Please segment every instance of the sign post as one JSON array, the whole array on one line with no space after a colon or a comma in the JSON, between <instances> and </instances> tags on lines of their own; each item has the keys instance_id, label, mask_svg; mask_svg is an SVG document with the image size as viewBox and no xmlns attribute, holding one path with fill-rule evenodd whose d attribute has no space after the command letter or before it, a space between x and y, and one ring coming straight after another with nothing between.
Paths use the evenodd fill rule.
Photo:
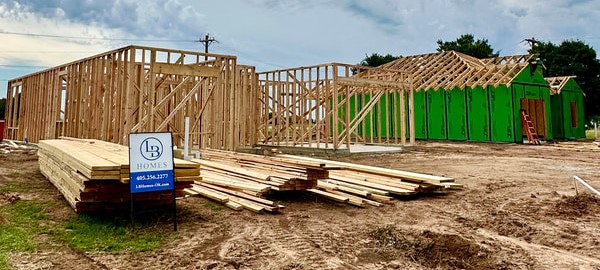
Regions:
<instances>
[{"instance_id":1,"label":"sign post","mask_svg":"<svg viewBox=\"0 0 600 270\"><path fill-rule=\"evenodd\" d=\"M177 231L175 191L173 151L172 142L172 136L170 132L161 132L159 133L135 133L129 134L130 187L131 199L131 219L133 223L134 205L134 194L139 193L172 190L174 231Z\"/></svg>"}]
</instances>

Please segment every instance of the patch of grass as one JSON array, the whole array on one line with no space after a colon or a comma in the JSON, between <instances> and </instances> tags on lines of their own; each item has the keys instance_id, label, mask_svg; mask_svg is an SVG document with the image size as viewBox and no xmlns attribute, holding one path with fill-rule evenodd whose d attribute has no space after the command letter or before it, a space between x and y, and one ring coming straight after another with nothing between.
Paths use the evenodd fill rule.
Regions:
<instances>
[{"instance_id":1,"label":"patch of grass","mask_svg":"<svg viewBox=\"0 0 600 270\"><path fill-rule=\"evenodd\" d=\"M45 208L43 204L37 202L20 200L14 203L0 206L0 269L8 269L7 255L11 252L17 252L32 251L36 249L36 245L33 238L38 234L47 231L41 226L40 222L46 218L44 214Z\"/></svg>"},{"instance_id":2,"label":"patch of grass","mask_svg":"<svg viewBox=\"0 0 600 270\"><path fill-rule=\"evenodd\" d=\"M20 187L10 184L4 186L0 186L0 193L9 193L24 192L24 189Z\"/></svg>"},{"instance_id":3,"label":"patch of grass","mask_svg":"<svg viewBox=\"0 0 600 270\"><path fill-rule=\"evenodd\" d=\"M224 206L217 204L211 201L208 201L204 203L204 207L208 208L214 211L220 211L224 209Z\"/></svg>"},{"instance_id":4,"label":"patch of grass","mask_svg":"<svg viewBox=\"0 0 600 270\"><path fill-rule=\"evenodd\" d=\"M4 254L0 253L0 270L8 270L10 269L8 264L6 256Z\"/></svg>"},{"instance_id":5,"label":"patch of grass","mask_svg":"<svg viewBox=\"0 0 600 270\"><path fill-rule=\"evenodd\" d=\"M59 234L60 237L75 249L83 251L109 251L114 252L123 250L142 251L146 251L155 249L163 242L164 238L162 233L151 228L135 228L125 225L123 221L113 221L85 215L80 215L71 219L66 223L64 231Z\"/></svg>"},{"instance_id":6,"label":"patch of grass","mask_svg":"<svg viewBox=\"0 0 600 270\"><path fill-rule=\"evenodd\" d=\"M591 140L595 139L594 136L594 130L592 129L588 129L590 130L586 130L586 139L591 139ZM599 138L600 136L600 130L599 132Z\"/></svg>"}]
</instances>

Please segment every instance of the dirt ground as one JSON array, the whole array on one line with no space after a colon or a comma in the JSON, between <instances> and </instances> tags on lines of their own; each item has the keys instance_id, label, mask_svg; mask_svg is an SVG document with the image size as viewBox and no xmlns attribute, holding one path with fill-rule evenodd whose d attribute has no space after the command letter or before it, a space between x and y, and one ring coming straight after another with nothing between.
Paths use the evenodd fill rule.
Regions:
<instances>
[{"instance_id":1,"label":"dirt ground","mask_svg":"<svg viewBox=\"0 0 600 270\"><path fill-rule=\"evenodd\" d=\"M382 207L359 208L338 204L305 194L292 194L275 198L287 206L282 214L273 215L206 207L207 199L192 197L178 201L179 229L176 233L165 229L165 234L172 234L164 247L150 252L79 252L51 239L39 239L40 249L34 253L11 254L9 261L16 269L298 269L600 269L600 199L589 195L577 195L572 176L578 175L600 189L600 148L589 142L566 142L537 146L510 144L419 142L412 151L403 153L344 157L339 160L452 177L465 186L463 190L444 195L403 199ZM35 192L17 194L23 199L59 200L59 194L39 172L35 158L25 154L11 154L0 162L0 182L18 172L21 178L35 186ZM64 203L47 211L51 221L67 218L75 213ZM586 189L579 184L579 192Z\"/></svg>"}]
</instances>

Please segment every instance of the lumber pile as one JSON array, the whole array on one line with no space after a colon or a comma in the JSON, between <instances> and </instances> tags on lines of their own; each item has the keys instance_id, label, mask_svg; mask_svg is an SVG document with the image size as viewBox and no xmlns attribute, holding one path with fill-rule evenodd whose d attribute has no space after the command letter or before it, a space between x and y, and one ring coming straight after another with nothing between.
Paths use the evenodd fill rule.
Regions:
<instances>
[{"instance_id":1,"label":"lumber pile","mask_svg":"<svg viewBox=\"0 0 600 270\"><path fill-rule=\"evenodd\" d=\"M66 138L57 140L43 140L38 143L38 154L41 173L59 190L70 205L79 213L95 211L125 210L129 208L131 199L129 183L129 160L128 147L98 140ZM190 187L195 181L200 180L200 164L178 159L174 159L175 188L176 196L184 196L184 189ZM166 205L172 203L172 191L157 191L157 192L135 193L133 199L137 208L152 207Z\"/></svg>"},{"instance_id":2,"label":"lumber pile","mask_svg":"<svg viewBox=\"0 0 600 270\"><path fill-rule=\"evenodd\" d=\"M303 162L310 164L320 164L323 166L335 166L340 168L329 173L329 177L318 181L317 188L308 191L321 196L337 201L361 207L367 205L380 206L384 203L389 203L396 197L432 193L443 193L450 190L463 188L461 184L455 183L453 178L444 177L364 165L334 161L289 155L278 155L278 157Z\"/></svg>"},{"instance_id":3,"label":"lumber pile","mask_svg":"<svg viewBox=\"0 0 600 270\"><path fill-rule=\"evenodd\" d=\"M265 211L270 212L276 212L284 207L272 201L264 199L263 195L273 192L311 189L316 187L318 179L326 179L330 168L318 166L309 166L290 160L277 158L215 150L202 150L202 159L191 159L202 166L201 179L191 188L185 191L190 195L200 195L224 204L232 209L239 210L243 208L257 212Z\"/></svg>"},{"instance_id":4,"label":"lumber pile","mask_svg":"<svg viewBox=\"0 0 600 270\"><path fill-rule=\"evenodd\" d=\"M458 189L462 187L451 178L416 173L370 166L288 155L263 156L212 150L203 150L201 159L191 159L203 167L201 173L202 179L194 184L192 188L186 189L187 194L203 196L224 204L232 209L239 210L244 208L257 212L265 211L270 212L277 212L282 206L275 202L267 200L263 196L272 193L293 190L302 190L328 199L361 207L368 205L379 206L391 202L395 197L428 193L442 193L452 189Z\"/></svg>"}]
</instances>

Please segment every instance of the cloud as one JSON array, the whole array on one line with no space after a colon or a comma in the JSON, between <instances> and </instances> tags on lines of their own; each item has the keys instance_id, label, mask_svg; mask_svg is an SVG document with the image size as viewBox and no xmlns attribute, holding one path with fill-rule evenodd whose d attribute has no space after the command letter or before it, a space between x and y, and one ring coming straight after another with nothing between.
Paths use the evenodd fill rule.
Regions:
<instances>
[{"instance_id":1,"label":"cloud","mask_svg":"<svg viewBox=\"0 0 600 270\"><path fill-rule=\"evenodd\" d=\"M204 32L206 26L203 20L203 16L190 6L184 5L177 0L154 1L118 0L105 0L101 1L87 0L47 0L43 1L33 0L24 0L16 2L3 0L9 7L12 2L13 6L41 17L68 21L85 25L94 25L110 29L117 30L130 36L138 37L185 38L191 38Z\"/></svg>"}]
</instances>

